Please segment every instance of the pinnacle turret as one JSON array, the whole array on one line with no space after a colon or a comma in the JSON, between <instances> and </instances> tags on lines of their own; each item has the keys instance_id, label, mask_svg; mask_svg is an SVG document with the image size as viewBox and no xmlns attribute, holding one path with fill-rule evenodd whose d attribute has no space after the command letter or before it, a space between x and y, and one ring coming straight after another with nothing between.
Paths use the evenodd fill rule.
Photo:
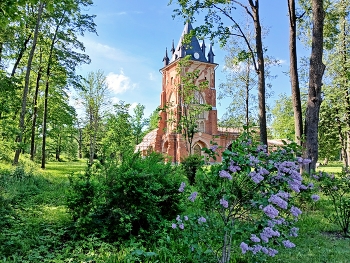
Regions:
<instances>
[{"instance_id":1,"label":"pinnacle turret","mask_svg":"<svg viewBox=\"0 0 350 263\"><path fill-rule=\"evenodd\" d=\"M166 50L164 58L163 57L164 66L167 66L169 63L169 59L167 51L167 47Z\"/></svg>"},{"instance_id":2,"label":"pinnacle turret","mask_svg":"<svg viewBox=\"0 0 350 263\"><path fill-rule=\"evenodd\" d=\"M214 58L215 54L213 53L212 48L213 44L211 44L210 47L210 49L208 53L208 62L210 63L214 63Z\"/></svg>"}]
</instances>

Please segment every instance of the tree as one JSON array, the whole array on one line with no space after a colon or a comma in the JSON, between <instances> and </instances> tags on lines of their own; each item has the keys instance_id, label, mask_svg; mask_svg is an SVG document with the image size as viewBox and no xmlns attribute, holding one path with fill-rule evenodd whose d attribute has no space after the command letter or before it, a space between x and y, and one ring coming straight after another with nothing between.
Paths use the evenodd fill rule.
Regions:
<instances>
[{"instance_id":1,"label":"tree","mask_svg":"<svg viewBox=\"0 0 350 263\"><path fill-rule=\"evenodd\" d=\"M292 108L293 108L291 97L284 94L280 94L279 99L275 101L275 104L271 111L273 118L271 126L272 132L274 138L283 139L293 139L295 136L294 121L293 112Z\"/></svg>"},{"instance_id":2,"label":"tree","mask_svg":"<svg viewBox=\"0 0 350 263\"><path fill-rule=\"evenodd\" d=\"M264 51L262 41L262 32L259 14L259 0L248 0L246 5L239 1L234 0L230 1L214 0L209 1L201 0L177 0L176 2L180 5L181 9L176 9L174 14L182 16L186 19L191 18L193 21L195 13L198 13L203 10L207 10L207 13L204 18L205 24L195 29L195 32L204 35L210 34L211 39L218 37L222 44L225 45L229 36L234 36L242 38L246 44L247 50L242 51L240 56L244 58L250 54L253 62L254 69L258 75L258 92L259 114L260 139L261 143L267 145L266 105L265 92L265 70ZM255 47L251 46L249 41L242 28L232 13L238 6L241 7L251 19L254 25L255 41ZM232 23L229 27L224 24L224 19L228 19L228 23ZM216 30L214 30L214 24L218 24ZM171 4L174 0L170 0Z\"/></svg>"},{"instance_id":3,"label":"tree","mask_svg":"<svg viewBox=\"0 0 350 263\"><path fill-rule=\"evenodd\" d=\"M22 104L19 123L19 132L16 141L18 144L18 148L16 149L14 159L12 164L17 165L19 160L19 156L21 151L21 146L23 138L23 134L25 126L25 117L27 102L27 93L28 95L30 77L32 61L33 61L34 53L36 48L36 44L39 32L40 25L41 21L41 16L43 12L44 7L44 3L45 2L41 1L38 8L36 25L33 38L33 41L30 53L28 59L26 73L24 89L23 88Z\"/></svg>"},{"instance_id":4,"label":"tree","mask_svg":"<svg viewBox=\"0 0 350 263\"><path fill-rule=\"evenodd\" d=\"M137 104L133 111L134 113L131 119L132 128L132 132L135 139L135 145L139 144L142 140L144 133L145 135L144 128L148 125L149 121L149 120L144 118L144 112L145 106L140 104Z\"/></svg>"},{"instance_id":5,"label":"tree","mask_svg":"<svg viewBox=\"0 0 350 263\"><path fill-rule=\"evenodd\" d=\"M87 77L83 84L83 90L78 94L81 100L85 111L86 133L88 138L89 150L89 163L92 164L95 156L98 138L101 136L103 125L102 121L104 116L105 110L106 105L108 105L108 88L106 82L106 77L102 71L95 72L90 72Z\"/></svg>"},{"instance_id":6,"label":"tree","mask_svg":"<svg viewBox=\"0 0 350 263\"><path fill-rule=\"evenodd\" d=\"M289 42L290 62L290 75L292 96L294 117L295 136L295 140L297 144L301 146L303 133L302 112L300 93L298 72L297 53L296 37L297 33L297 26L296 28L297 19L295 5L295 0L288 0L289 26L290 38Z\"/></svg>"},{"instance_id":7,"label":"tree","mask_svg":"<svg viewBox=\"0 0 350 263\"><path fill-rule=\"evenodd\" d=\"M318 159L318 133L319 115L322 98L322 78L324 73L325 67L322 61L323 55L323 35L324 17L323 0L312 0L313 29L312 30L312 45L310 61L309 76L309 82L307 106L305 120L305 129L304 133L306 138L303 146L304 150L303 154L305 158L312 160L306 171L315 170Z\"/></svg>"},{"instance_id":8,"label":"tree","mask_svg":"<svg viewBox=\"0 0 350 263\"><path fill-rule=\"evenodd\" d=\"M221 84L220 85L220 90L218 96L218 100L231 98L227 111L223 116L220 124L226 127L236 127L249 126L257 122L257 104L256 96L253 91L257 86L257 74L253 69L252 60L250 55L244 58L245 59L237 57L243 50L238 41L234 38L230 38L229 44L225 46L229 53L225 58L225 64L226 82ZM249 33L246 33L247 36L250 40Z\"/></svg>"}]
</instances>

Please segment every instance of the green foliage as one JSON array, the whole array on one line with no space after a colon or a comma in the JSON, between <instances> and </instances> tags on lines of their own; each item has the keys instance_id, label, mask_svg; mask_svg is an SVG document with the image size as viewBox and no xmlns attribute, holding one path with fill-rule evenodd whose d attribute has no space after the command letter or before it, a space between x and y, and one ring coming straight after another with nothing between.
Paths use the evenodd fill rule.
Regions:
<instances>
[{"instance_id":1,"label":"green foliage","mask_svg":"<svg viewBox=\"0 0 350 263\"><path fill-rule=\"evenodd\" d=\"M350 185L350 177L348 171L343 171L343 172L334 176L327 173L321 172L313 176L318 181L321 192L331 199L330 200L332 203L333 209L332 213L324 215L331 221L335 223L341 228L342 232L345 237L350 237L350 197L349 193Z\"/></svg>"},{"instance_id":2,"label":"green foliage","mask_svg":"<svg viewBox=\"0 0 350 263\"><path fill-rule=\"evenodd\" d=\"M204 163L203 158L201 155L195 154L193 154L186 157L184 157L181 161L181 166L182 166L184 170L190 185L194 185L195 181L196 174L198 169L200 169L203 165Z\"/></svg>"},{"instance_id":3,"label":"green foliage","mask_svg":"<svg viewBox=\"0 0 350 263\"><path fill-rule=\"evenodd\" d=\"M164 159L159 154L154 153L144 158L137 154L127 156L119 166L112 163L108 164L100 171L100 175L92 174L88 176L81 176L71 180L71 189L68 198L68 205L70 212L76 220L75 227L84 233L93 233L102 237L114 240L119 238L126 239L132 236L138 236L151 238L155 238L162 226L162 222L173 218L176 214L180 212L180 203L181 197L178 191L182 176L177 167L172 167L171 164L163 164Z\"/></svg>"},{"instance_id":4,"label":"green foliage","mask_svg":"<svg viewBox=\"0 0 350 263\"><path fill-rule=\"evenodd\" d=\"M275 104L271 111L273 117L272 126L271 124L272 129L273 137L281 139L290 139L294 140L295 136L294 123L294 116L293 111L292 98L284 94L279 95L279 99L275 101Z\"/></svg>"}]
</instances>

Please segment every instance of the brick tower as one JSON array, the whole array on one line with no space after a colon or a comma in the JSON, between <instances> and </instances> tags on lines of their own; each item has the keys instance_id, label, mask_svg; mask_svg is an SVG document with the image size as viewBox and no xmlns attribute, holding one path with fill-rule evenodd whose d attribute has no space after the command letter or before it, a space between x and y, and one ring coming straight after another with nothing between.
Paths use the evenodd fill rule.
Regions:
<instances>
[{"instance_id":1,"label":"brick tower","mask_svg":"<svg viewBox=\"0 0 350 263\"><path fill-rule=\"evenodd\" d=\"M181 162L182 158L187 156L189 152L188 145L181 134L177 133L175 128L179 119L180 97L180 79L177 73L177 68L180 60L186 56L190 55L190 64L188 71L199 70L200 74L196 84L198 84L202 81L208 81L208 88L200 92L195 93L196 101L202 104L211 105L211 110L202 112L198 115L197 126L198 132L194 135L191 152L200 154L203 147L210 147L213 142L225 148L228 146L229 141L236 137L238 134L230 132L230 133L218 131L217 120L215 77L215 70L218 64L214 63L214 55L211 45L207 56L204 39L201 46L196 36L192 36L190 44L186 45L183 44L184 36L192 30L192 25L188 22L185 26L179 41L175 49L173 41L171 52L171 58L169 58L167 48L163 59L164 67L160 70L162 74L162 89L160 99L160 107L168 110L160 112L160 118L158 128L146 135L142 143L136 148L144 153L150 149L161 152L170 157L171 161L175 163Z\"/></svg>"}]
</instances>

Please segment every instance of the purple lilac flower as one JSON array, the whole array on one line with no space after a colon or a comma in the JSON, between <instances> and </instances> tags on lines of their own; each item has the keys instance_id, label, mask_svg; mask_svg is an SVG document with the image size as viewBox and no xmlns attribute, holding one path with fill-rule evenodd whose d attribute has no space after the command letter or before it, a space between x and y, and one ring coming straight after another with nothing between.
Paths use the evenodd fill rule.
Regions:
<instances>
[{"instance_id":1,"label":"purple lilac flower","mask_svg":"<svg viewBox=\"0 0 350 263\"><path fill-rule=\"evenodd\" d=\"M226 178L230 180L232 180L232 177L229 172L225 171L226 170L222 170L219 172L219 176L222 178Z\"/></svg>"},{"instance_id":2,"label":"purple lilac flower","mask_svg":"<svg viewBox=\"0 0 350 263\"><path fill-rule=\"evenodd\" d=\"M311 159L303 159L303 164L307 164L311 163Z\"/></svg>"},{"instance_id":3,"label":"purple lilac flower","mask_svg":"<svg viewBox=\"0 0 350 263\"><path fill-rule=\"evenodd\" d=\"M274 257L278 252L276 249L268 248L268 254L266 254L272 257Z\"/></svg>"},{"instance_id":4,"label":"purple lilac flower","mask_svg":"<svg viewBox=\"0 0 350 263\"><path fill-rule=\"evenodd\" d=\"M288 203L280 197L277 195L272 195L268 200L269 202L274 204L280 207L280 208L287 209Z\"/></svg>"},{"instance_id":5,"label":"purple lilac flower","mask_svg":"<svg viewBox=\"0 0 350 263\"><path fill-rule=\"evenodd\" d=\"M252 172L251 172L247 175L250 176L253 181L257 184L261 182L263 179L264 181L264 177L260 174L254 171Z\"/></svg>"},{"instance_id":6,"label":"purple lilac flower","mask_svg":"<svg viewBox=\"0 0 350 263\"><path fill-rule=\"evenodd\" d=\"M242 254L244 254L249 250L249 246L245 243L243 241L240 245L241 251L242 249Z\"/></svg>"},{"instance_id":7,"label":"purple lilac flower","mask_svg":"<svg viewBox=\"0 0 350 263\"><path fill-rule=\"evenodd\" d=\"M254 234L252 234L250 239L252 240L250 241L256 242L260 242L260 238L259 238Z\"/></svg>"},{"instance_id":8,"label":"purple lilac flower","mask_svg":"<svg viewBox=\"0 0 350 263\"><path fill-rule=\"evenodd\" d=\"M188 220L188 216L184 216L184 220L187 221Z\"/></svg>"},{"instance_id":9,"label":"purple lilac flower","mask_svg":"<svg viewBox=\"0 0 350 263\"><path fill-rule=\"evenodd\" d=\"M294 206L292 206L290 210L293 216L298 217L302 212L300 209Z\"/></svg>"},{"instance_id":10,"label":"purple lilac flower","mask_svg":"<svg viewBox=\"0 0 350 263\"><path fill-rule=\"evenodd\" d=\"M204 223L206 222L206 218L205 218L201 216L198 220L198 222L199 224Z\"/></svg>"},{"instance_id":11,"label":"purple lilac flower","mask_svg":"<svg viewBox=\"0 0 350 263\"><path fill-rule=\"evenodd\" d=\"M248 250L251 250L254 255L259 252L261 251L262 247L261 245L254 245L253 247Z\"/></svg>"},{"instance_id":12,"label":"purple lilac flower","mask_svg":"<svg viewBox=\"0 0 350 263\"><path fill-rule=\"evenodd\" d=\"M191 202L194 202L198 194L197 192L193 192L188 198Z\"/></svg>"},{"instance_id":13,"label":"purple lilac flower","mask_svg":"<svg viewBox=\"0 0 350 263\"><path fill-rule=\"evenodd\" d=\"M301 184L299 189L301 190L305 190L309 188L308 187L302 184Z\"/></svg>"},{"instance_id":14,"label":"purple lilac flower","mask_svg":"<svg viewBox=\"0 0 350 263\"><path fill-rule=\"evenodd\" d=\"M261 151L265 153L267 152L267 146L265 145L258 145L257 148L258 153L260 151Z\"/></svg>"},{"instance_id":15,"label":"purple lilac flower","mask_svg":"<svg viewBox=\"0 0 350 263\"><path fill-rule=\"evenodd\" d=\"M300 192L301 182L297 180L290 180L288 183L289 186L291 190L296 191L294 192L298 193Z\"/></svg>"},{"instance_id":16,"label":"purple lilac flower","mask_svg":"<svg viewBox=\"0 0 350 263\"><path fill-rule=\"evenodd\" d=\"M289 235L293 237L297 237L298 235L299 228L294 227L290 229L290 231Z\"/></svg>"},{"instance_id":17,"label":"purple lilac flower","mask_svg":"<svg viewBox=\"0 0 350 263\"><path fill-rule=\"evenodd\" d=\"M182 182L179 189L178 190L179 192L183 192L185 188L186 185L185 182Z\"/></svg>"},{"instance_id":18,"label":"purple lilac flower","mask_svg":"<svg viewBox=\"0 0 350 263\"><path fill-rule=\"evenodd\" d=\"M271 220L268 220L268 226L270 227L274 227L276 225L283 225L281 224L285 223L285 219L281 217L282 218L275 218Z\"/></svg>"},{"instance_id":19,"label":"purple lilac flower","mask_svg":"<svg viewBox=\"0 0 350 263\"><path fill-rule=\"evenodd\" d=\"M295 244L288 240L286 240L282 241L282 242L284 246L284 247L288 248L292 248L295 247Z\"/></svg>"},{"instance_id":20,"label":"purple lilac flower","mask_svg":"<svg viewBox=\"0 0 350 263\"><path fill-rule=\"evenodd\" d=\"M179 227L182 231L184 228L184 224L182 222L179 226Z\"/></svg>"},{"instance_id":21,"label":"purple lilac flower","mask_svg":"<svg viewBox=\"0 0 350 263\"><path fill-rule=\"evenodd\" d=\"M320 196L315 194L314 193L311 197L312 200L316 202L317 201L320 199Z\"/></svg>"},{"instance_id":22,"label":"purple lilac flower","mask_svg":"<svg viewBox=\"0 0 350 263\"><path fill-rule=\"evenodd\" d=\"M268 243L269 239L270 238L275 237L279 237L280 235L280 233L279 232L274 230L270 227L265 227L262 233L260 233L261 240L266 243Z\"/></svg>"},{"instance_id":23,"label":"purple lilac flower","mask_svg":"<svg viewBox=\"0 0 350 263\"><path fill-rule=\"evenodd\" d=\"M273 218L275 218L277 215L278 217L279 211L271 205L267 205L264 209L263 207L263 211L268 217Z\"/></svg>"},{"instance_id":24,"label":"purple lilac flower","mask_svg":"<svg viewBox=\"0 0 350 263\"><path fill-rule=\"evenodd\" d=\"M231 160L230 165L228 169L232 172L234 173L241 170L241 169L238 165L234 165L236 164L232 161Z\"/></svg>"},{"instance_id":25,"label":"purple lilac flower","mask_svg":"<svg viewBox=\"0 0 350 263\"><path fill-rule=\"evenodd\" d=\"M212 145L210 148L211 151L215 152L217 150L218 146L219 145Z\"/></svg>"},{"instance_id":26,"label":"purple lilac flower","mask_svg":"<svg viewBox=\"0 0 350 263\"><path fill-rule=\"evenodd\" d=\"M284 199L284 200L288 200L290 197L291 196L290 193L286 192L280 190L276 195Z\"/></svg>"},{"instance_id":27,"label":"purple lilac flower","mask_svg":"<svg viewBox=\"0 0 350 263\"><path fill-rule=\"evenodd\" d=\"M271 173L266 169L262 167L261 167L258 172L259 172L260 175L267 175Z\"/></svg>"},{"instance_id":28,"label":"purple lilac flower","mask_svg":"<svg viewBox=\"0 0 350 263\"><path fill-rule=\"evenodd\" d=\"M228 201L223 198L221 200L220 198L220 203L224 208L228 208Z\"/></svg>"},{"instance_id":29,"label":"purple lilac flower","mask_svg":"<svg viewBox=\"0 0 350 263\"><path fill-rule=\"evenodd\" d=\"M259 163L259 162L258 158L255 157L251 155L249 155L249 161L250 161L249 165L252 166L253 166Z\"/></svg>"},{"instance_id":30,"label":"purple lilac flower","mask_svg":"<svg viewBox=\"0 0 350 263\"><path fill-rule=\"evenodd\" d=\"M314 184L313 183L309 183L307 187L309 189L314 189Z\"/></svg>"},{"instance_id":31,"label":"purple lilac flower","mask_svg":"<svg viewBox=\"0 0 350 263\"><path fill-rule=\"evenodd\" d=\"M178 228L176 227L178 226L174 223L173 222L171 227L174 229Z\"/></svg>"},{"instance_id":32,"label":"purple lilac flower","mask_svg":"<svg viewBox=\"0 0 350 263\"><path fill-rule=\"evenodd\" d=\"M297 161L300 165L301 164L303 163L303 158L301 157L297 157Z\"/></svg>"}]
</instances>

